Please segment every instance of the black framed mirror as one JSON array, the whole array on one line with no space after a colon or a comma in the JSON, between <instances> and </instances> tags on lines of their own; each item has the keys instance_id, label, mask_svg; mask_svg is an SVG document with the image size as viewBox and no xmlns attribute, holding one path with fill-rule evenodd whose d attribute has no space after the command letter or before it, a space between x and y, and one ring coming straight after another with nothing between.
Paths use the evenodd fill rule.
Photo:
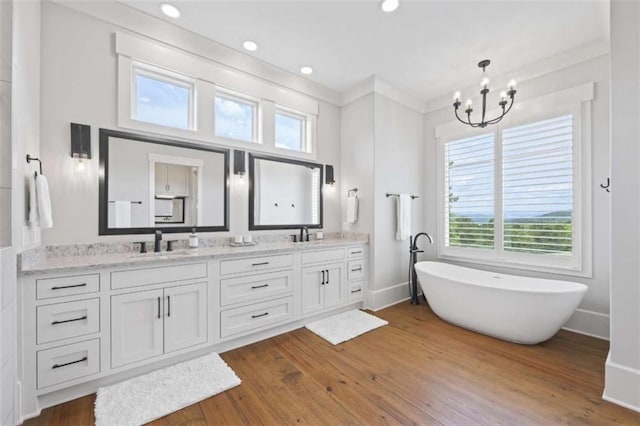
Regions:
<instances>
[{"instance_id":1,"label":"black framed mirror","mask_svg":"<svg viewBox=\"0 0 640 426\"><path fill-rule=\"evenodd\" d=\"M229 231L229 150L162 138L105 129L99 130L99 235L113 235L153 233L157 228L167 233L190 232L193 227L200 232Z\"/></svg>"},{"instance_id":2,"label":"black framed mirror","mask_svg":"<svg viewBox=\"0 0 640 426\"><path fill-rule=\"evenodd\" d=\"M323 168L321 164L265 155L249 154L249 230L295 229L305 226L309 228L321 228L323 221L323 198L322 194Z\"/></svg>"}]
</instances>

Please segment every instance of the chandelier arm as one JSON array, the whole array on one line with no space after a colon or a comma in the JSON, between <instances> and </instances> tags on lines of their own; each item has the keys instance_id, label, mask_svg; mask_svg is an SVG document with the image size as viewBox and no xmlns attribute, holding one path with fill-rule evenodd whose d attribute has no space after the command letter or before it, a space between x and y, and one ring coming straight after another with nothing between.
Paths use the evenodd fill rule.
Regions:
<instances>
[{"instance_id":1,"label":"chandelier arm","mask_svg":"<svg viewBox=\"0 0 640 426\"><path fill-rule=\"evenodd\" d=\"M464 124L468 124L468 123L464 121L459 117L458 113L458 109L456 107L455 110L454 110L456 118L462 123Z\"/></svg>"},{"instance_id":2,"label":"chandelier arm","mask_svg":"<svg viewBox=\"0 0 640 426\"><path fill-rule=\"evenodd\" d=\"M493 119L487 121L487 124L495 124L502 120L507 113L509 112L512 107L514 103L514 99L512 98L511 97L511 102L508 108L506 109L503 108L503 111L501 115Z\"/></svg>"}]
</instances>

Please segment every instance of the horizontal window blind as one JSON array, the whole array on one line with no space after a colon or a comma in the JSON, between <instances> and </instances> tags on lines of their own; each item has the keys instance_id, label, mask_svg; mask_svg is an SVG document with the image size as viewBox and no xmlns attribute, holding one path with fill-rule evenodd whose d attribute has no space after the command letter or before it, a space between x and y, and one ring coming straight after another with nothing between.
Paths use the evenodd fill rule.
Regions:
<instances>
[{"instance_id":1,"label":"horizontal window blind","mask_svg":"<svg viewBox=\"0 0 640 426\"><path fill-rule=\"evenodd\" d=\"M529 253L548 255L572 255L573 207L573 167L573 115L565 115L554 118L504 130L502 134L503 224L503 249L508 252Z\"/></svg>"},{"instance_id":2,"label":"horizontal window blind","mask_svg":"<svg viewBox=\"0 0 640 426\"><path fill-rule=\"evenodd\" d=\"M469 138L446 142L444 159L445 181L444 201L445 209L445 245L451 247L463 247L493 249L494 242L494 134L487 134Z\"/></svg>"}]
</instances>

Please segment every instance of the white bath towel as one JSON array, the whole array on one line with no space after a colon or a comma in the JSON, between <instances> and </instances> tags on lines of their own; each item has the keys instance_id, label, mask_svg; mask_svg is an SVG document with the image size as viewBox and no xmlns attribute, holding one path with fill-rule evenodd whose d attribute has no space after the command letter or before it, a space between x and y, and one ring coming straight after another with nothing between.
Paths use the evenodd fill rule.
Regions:
<instances>
[{"instance_id":1,"label":"white bath towel","mask_svg":"<svg viewBox=\"0 0 640 426\"><path fill-rule=\"evenodd\" d=\"M347 222L353 224L358 220L358 207L359 201L357 195L352 195L347 198Z\"/></svg>"},{"instance_id":2,"label":"white bath towel","mask_svg":"<svg viewBox=\"0 0 640 426\"><path fill-rule=\"evenodd\" d=\"M28 221L30 226L39 226L39 219L37 198L36 189L36 180L35 176L31 176L29 180L28 179L29 185L29 212Z\"/></svg>"},{"instance_id":3,"label":"white bath towel","mask_svg":"<svg viewBox=\"0 0 640 426\"><path fill-rule=\"evenodd\" d=\"M411 233L411 196L408 194L400 194L397 198L397 221L396 240L406 240Z\"/></svg>"},{"instance_id":4,"label":"white bath towel","mask_svg":"<svg viewBox=\"0 0 640 426\"><path fill-rule=\"evenodd\" d=\"M123 228L131 227L131 201L120 201L116 200L114 204L115 204L115 227Z\"/></svg>"},{"instance_id":5,"label":"white bath towel","mask_svg":"<svg viewBox=\"0 0 640 426\"><path fill-rule=\"evenodd\" d=\"M48 181L44 175L40 174L35 178L38 212L38 220L42 229L47 229L52 228L53 224L51 204Z\"/></svg>"}]
</instances>

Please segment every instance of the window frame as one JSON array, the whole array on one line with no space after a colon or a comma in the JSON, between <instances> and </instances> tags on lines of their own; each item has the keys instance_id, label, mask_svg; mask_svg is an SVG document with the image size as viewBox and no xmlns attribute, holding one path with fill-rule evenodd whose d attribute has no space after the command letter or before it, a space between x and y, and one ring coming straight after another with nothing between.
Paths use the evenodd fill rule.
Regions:
<instances>
[{"instance_id":1,"label":"window frame","mask_svg":"<svg viewBox=\"0 0 640 426\"><path fill-rule=\"evenodd\" d=\"M308 115L279 105L275 105L273 116L273 122L274 130L273 141L275 149L287 152L292 152L304 154L312 154L313 147L311 141L311 121ZM284 146L278 145L277 136L276 116L279 115L295 119L299 119L301 122L301 129L300 133L301 139L301 150L298 150Z\"/></svg>"},{"instance_id":2,"label":"window frame","mask_svg":"<svg viewBox=\"0 0 640 426\"><path fill-rule=\"evenodd\" d=\"M175 129L183 131L197 131L197 91L196 80L185 75L138 61L131 61L131 81L130 102L131 120L148 125L159 126L164 128ZM139 75L168 84L187 89L189 94L188 105L187 127L181 127L169 126L158 123L137 119L138 102L137 93L137 76Z\"/></svg>"},{"instance_id":3,"label":"window frame","mask_svg":"<svg viewBox=\"0 0 640 426\"><path fill-rule=\"evenodd\" d=\"M264 141L261 134L263 110L260 99L232 90L216 86L213 98L213 132L212 136L217 139L221 139L227 141L232 141L236 143L242 143L262 145ZM224 136L216 135L217 118L216 113L216 98L219 98L236 102L251 106L253 111L252 130L252 138L251 141Z\"/></svg>"},{"instance_id":4,"label":"window frame","mask_svg":"<svg viewBox=\"0 0 640 426\"><path fill-rule=\"evenodd\" d=\"M494 135L494 249L479 249L463 247L445 247L446 234L445 223L445 143L487 133L487 129L462 128L454 123L448 123L436 128L437 154L437 233L438 237L437 252L438 259L502 267L585 277L592 277L592 235L591 218L592 214L591 201L592 193L591 170L591 102L593 98L593 82L522 103L501 123L490 130ZM502 134L503 130L560 116L567 114L573 114L573 198L572 221L572 255L570 260L558 256L508 252L503 249L503 185Z\"/></svg>"}]
</instances>

